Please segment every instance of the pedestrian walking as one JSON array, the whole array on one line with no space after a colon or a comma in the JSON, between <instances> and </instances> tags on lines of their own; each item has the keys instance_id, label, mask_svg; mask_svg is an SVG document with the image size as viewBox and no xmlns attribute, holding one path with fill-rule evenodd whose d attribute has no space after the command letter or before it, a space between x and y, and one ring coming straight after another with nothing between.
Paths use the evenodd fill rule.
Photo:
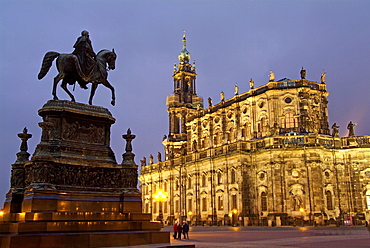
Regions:
<instances>
[{"instance_id":1,"label":"pedestrian walking","mask_svg":"<svg viewBox=\"0 0 370 248\"><path fill-rule=\"evenodd\" d=\"M185 220L182 227L182 231L183 233L184 239L189 239L189 235L188 234L189 230L189 226Z\"/></svg>"},{"instance_id":2,"label":"pedestrian walking","mask_svg":"<svg viewBox=\"0 0 370 248\"><path fill-rule=\"evenodd\" d=\"M181 240L182 228L182 226L180 222L177 226L177 229L178 239Z\"/></svg>"},{"instance_id":3,"label":"pedestrian walking","mask_svg":"<svg viewBox=\"0 0 370 248\"><path fill-rule=\"evenodd\" d=\"M177 239L177 234L178 230L177 232L178 228L178 224L176 221L173 227L174 235L173 233L173 238L176 239Z\"/></svg>"}]
</instances>

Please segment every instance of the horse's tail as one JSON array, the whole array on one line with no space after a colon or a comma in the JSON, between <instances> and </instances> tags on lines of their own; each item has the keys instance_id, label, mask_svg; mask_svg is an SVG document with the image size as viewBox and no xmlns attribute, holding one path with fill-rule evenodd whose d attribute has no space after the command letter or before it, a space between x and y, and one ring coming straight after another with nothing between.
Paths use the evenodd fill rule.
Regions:
<instances>
[{"instance_id":1,"label":"horse's tail","mask_svg":"<svg viewBox=\"0 0 370 248\"><path fill-rule=\"evenodd\" d=\"M46 53L43 59L42 66L38 75L38 78L39 80L43 78L47 73L52 65L53 60L59 56L60 54L57 52L53 52L51 51Z\"/></svg>"}]
</instances>

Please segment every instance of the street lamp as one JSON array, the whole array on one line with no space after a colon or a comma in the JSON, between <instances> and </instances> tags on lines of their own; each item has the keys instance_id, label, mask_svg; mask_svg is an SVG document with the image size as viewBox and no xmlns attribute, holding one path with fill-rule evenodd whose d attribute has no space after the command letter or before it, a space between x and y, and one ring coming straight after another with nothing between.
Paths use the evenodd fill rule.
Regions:
<instances>
[{"instance_id":1,"label":"street lamp","mask_svg":"<svg viewBox=\"0 0 370 248\"><path fill-rule=\"evenodd\" d=\"M304 214L303 216L304 212L304 208L302 207L298 210L301 212L302 220L302 228L304 225Z\"/></svg>"},{"instance_id":2,"label":"street lamp","mask_svg":"<svg viewBox=\"0 0 370 248\"><path fill-rule=\"evenodd\" d=\"M236 226L237 224L237 216L238 210L237 209L233 209L232 212L231 216L232 214L232 220L233 226Z\"/></svg>"},{"instance_id":3,"label":"street lamp","mask_svg":"<svg viewBox=\"0 0 370 248\"><path fill-rule=\"evenodd\" d=\"M189 221L190 219L189 224L190 225L192 220L192 216L193 212L192 211L188 211Z\"/></svg>"},{"instance_id":4,"label":"street lamp","mask_svg":"<svg viewBox=\"0 0 370 248\"><path fill-rule=\"evenodd\" d=\"M154 200L154 201L159 202L159 213L157 219L159 221L162 223L163 219L162 207L162 203L167 201L168 195L168 193L160 189L159 188L153 196Z\"/></svg>"}]
</instances>

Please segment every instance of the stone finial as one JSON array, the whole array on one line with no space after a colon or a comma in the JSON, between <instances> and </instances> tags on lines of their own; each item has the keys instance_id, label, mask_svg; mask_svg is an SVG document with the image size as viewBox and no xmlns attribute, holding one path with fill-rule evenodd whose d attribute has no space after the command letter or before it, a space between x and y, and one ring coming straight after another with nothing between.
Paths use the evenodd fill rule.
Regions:
<instances>
[{"instance_id":1,"label":"stone finial","mask_svg":"<svg viewBox=\"0 0 370 248\"><path fill-rule=\"evenodd\" d=\"M28 149L27 141L32 137L32 134L28 134L28 131L26 127L23 130L23 132L18 134L18 137L22 140L20 148L20 152L17 153L17 159L15 163L16 164L22 164L27 161L30 155L27 151Z\"/></svg>"},{"instance_id":2,"label":"stone finial","mask_svg":"<svg viewBox=\"0 0 370 248\"><path fill-rule=\"evenodd\" d=\"M122 164L124 166L128 166L137 167L137 166L134 161L135 154L132 153L132 140L137 136L132 134L131 133L130 127L127 131L127 134L122 135L123 139L127 140L126 141L126 145L125 150L126 152L122 155L123 159Z\"/></svg>"}]
</instances>

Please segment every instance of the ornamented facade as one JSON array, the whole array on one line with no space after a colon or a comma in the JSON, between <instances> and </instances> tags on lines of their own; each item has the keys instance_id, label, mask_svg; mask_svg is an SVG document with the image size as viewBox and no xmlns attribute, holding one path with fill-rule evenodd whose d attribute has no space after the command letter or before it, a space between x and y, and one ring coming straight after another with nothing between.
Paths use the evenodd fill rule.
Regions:
<instances>
[{"instance_id":1,"label":"ornamented facade","mask_svg":"<svg viewBox=\"0 0 370 248\"><path fill-rule=\"evenodd\" d=\"M165 154L164 162L158 152L158 162L154 163L152 155L148 164L143 159L140 177L143 207L144 212L153 213L154 217L172 224L174 220L188 220L193 224L228 225L291 225L301 220L313 224L349 224L361 224L370 219L370 136L354 136L354 125L349 123L349 137L339 137L338 126L334 124L330 133L328 114L328 101L324 73L320 83L307 80L305 71L302 67L300 80L292 80L285 78L275 82L274 72L270 72L270 81L254 89L254 80L250 81L251 90L243 93L235 85L234 96L229 99L224 99L224 93L220 95L221 101L214 105L209 97L207 109L203 105L203 99L196 94L196 75L195 64L190 64L190 54L186 48L186 38L184 34L183 41L183 48L179 56L179 64L174 66L174 91L167 99L169 118L169 132L163 139ZM166 199L158 199L158 192L165 193Z\"/></svg>"}]
</instances>

